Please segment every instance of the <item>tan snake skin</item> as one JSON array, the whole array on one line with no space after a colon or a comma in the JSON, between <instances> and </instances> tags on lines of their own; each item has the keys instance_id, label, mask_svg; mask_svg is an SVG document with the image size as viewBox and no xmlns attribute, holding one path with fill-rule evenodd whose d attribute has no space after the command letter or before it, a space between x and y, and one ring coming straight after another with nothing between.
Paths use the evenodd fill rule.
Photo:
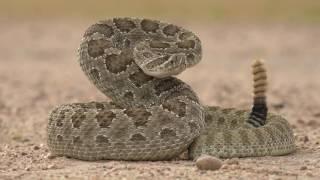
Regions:
<instances>
[{"instance_id":1,"label":"tan snake skin","mask_svg":"<svg viewBox=\"0 0 320 180\"><path fill-rule=\"evenodd\" d=\"M112 102L96 102L65 104L53 109L49 116L48 127L48 147L53 154L85 160L98 160L102 159L123 160L165 160L174 158L189 148L189 159L194 159L202 154L206 154L221 157L238 157L276 155L283 155L293 152L295 148L293 133L287 121L278 115L268 114L266 122L258 118L250 118L250 111L246 111L216 107L205 107L201 105L197 96L189 85L172 76L178 74L199 62L201 58L201 44L199 38L191 32L178 26L149 19L123 18L114 18L99 22L89 27L84 34L79 51L79 61L83 70L90 80L99 90L112 99ZM255 95L260 98L259 103L265 103L265 96L266 78L263 64L257 62L254 67L255 84Z\"/></svg>"}]
</instances>

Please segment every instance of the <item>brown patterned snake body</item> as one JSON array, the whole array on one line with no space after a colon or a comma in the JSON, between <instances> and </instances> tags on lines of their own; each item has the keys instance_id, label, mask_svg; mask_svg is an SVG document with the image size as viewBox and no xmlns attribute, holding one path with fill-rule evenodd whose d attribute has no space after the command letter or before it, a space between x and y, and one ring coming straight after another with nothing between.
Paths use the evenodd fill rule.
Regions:
<instances>
[{"instance_id":1,"label":"brown patterned snake body","mask_svg":"<svg viewBox=\"0 0 320 180\"><path fill-rule=\"evenodd\" d=\"M147 19L121 18L113 18L90 26L85 33L80 46L79 53L80 65L93 84L103 93L111 98L112 102L99 102L77 103L62 105L54 109L49 115L48 130L48 147L54 155L61 155L79 159L88 160L110 159L117 160L165 160L173 158L189 148L189 156L192 160L203 154L207 154L222 157L238 157L276 155L282 155L290 153L295 150L294 138L288 122L280 116L267 113L265 101L265 92L266 80L265 71L261 63L256 63L254 68L255 86L255 97L254 106L252 112L233 109L225 109L218 107L205 107L201 105L197 96L188 85L171 75L175 75L198 63L201 58L201 46L199 38L191 32L175 25Z\"/></svg>"}]
</instances>

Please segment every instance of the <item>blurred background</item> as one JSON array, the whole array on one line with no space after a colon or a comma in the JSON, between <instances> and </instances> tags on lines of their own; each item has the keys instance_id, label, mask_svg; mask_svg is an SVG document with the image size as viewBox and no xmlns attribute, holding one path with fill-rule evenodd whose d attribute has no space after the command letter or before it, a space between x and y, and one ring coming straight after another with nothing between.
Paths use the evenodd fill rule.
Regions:
<instances>
[{"instance_id":1,"label":"blurred background","mask_svg":"<svg viewBox=\"0 0 320 180\"><path fill-rule=\"evenodd\" d=\"M89 19L104 18L112 16L138 16L168 19L178 19L184 21L194 21L201 22L208 21L212 22L217 21L244 21L295 22L307 22L311 23L320 21L320 2L316 0L252 0L242 0L238 1L228 0L200 0L196 1L188 0L163 0L159 1L151 0L139 0L135 1L125 0L97 0L93 1L79 0L70 0L66 1L62 0L49 1L33 0L24 1L18 0L13 0L9 1L1 0L0 12L3 17L7 18L30 19L55 18L65 19L66 18L74 18Z\"/></svg>"},{"instance_id":2,"label":"blurred background","mask_svg":"<svg viewBox=\"0 0 320 180\"><path fill-rule=\"evenodd\" d=\"M174 23L189 29L199 36L202 41L203 51L203 60L197 65L178 76L192 86L204 104L243 108L249 108L251 104L251 81L250 66L253 60L259 58L265 59L270 82L269 99L271 110L281 113L295 122L304 119L307 111L311 121L320 108L320 83L319 79L320 59L320 0L314 0L198 0L134 0L56 0L52 1L34 0L0 0L0 141L6 142L32 140L43 142L46 137L45 129L47 114L55 106L62 103L81 102L106 99L87 79L81 70L77 61L77 49L85 29L96 21L117 16L128 16L152 18Z\"/></svg>"}]
</instances>

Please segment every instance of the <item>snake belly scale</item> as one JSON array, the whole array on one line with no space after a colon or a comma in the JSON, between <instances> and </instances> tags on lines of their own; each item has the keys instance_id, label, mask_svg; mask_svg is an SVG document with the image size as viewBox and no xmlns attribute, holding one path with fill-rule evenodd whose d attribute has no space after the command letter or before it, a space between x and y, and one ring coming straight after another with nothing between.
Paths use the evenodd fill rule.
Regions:
<instances>
[{"instance_id":1,"label":"snake belly scale","mask_svg":"<svg viewBox=\"0 0 320 180\"><path fill-rule=\"evenodd\" d=\"M180 73L186 69L195 65L201 60L201 44L199 39L194 33L176 25L149 19L127 18L114 18L101 21L89 27L84 34L79 50L79 62L82 69L92 83L104 94L110 98L112 102L95 102L66 104L58 106L51 111L48 122L48 145L52 154L86 160L99 160L103 159L122 160L170 160L189 148L189 159L195 159L202 154L212 155L222 157L238 157L276 155L283 155L293 152L295 148L293 133L287 121L279 115L269 114L264 118L257 113L246 111L203 106L190 86L178 79L172 76ZM255 101L264 102L264 91L257 91L259 96Z\"/></svg>"}]
</instances>

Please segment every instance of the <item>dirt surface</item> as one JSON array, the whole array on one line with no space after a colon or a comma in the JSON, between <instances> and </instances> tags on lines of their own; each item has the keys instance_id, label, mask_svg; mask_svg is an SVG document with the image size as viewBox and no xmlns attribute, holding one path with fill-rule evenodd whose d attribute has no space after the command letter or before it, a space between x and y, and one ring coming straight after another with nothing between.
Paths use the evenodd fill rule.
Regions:
<instances>
[{"instance_id":1,"label":"dirt surface","mask_svg":"<svg viewBox=\"0 0 320 180\"><path fill-rule=\"evenodd\" d=\"M221 169L216 171L201 171L196 168L193 161L139 162L124 162L110 161L88 162L64 158L50 158L46 142L46 132L47 114L54 106L64 103L108 100L94 86L90 84L78 65L76 53L83 31L91 23L85 22L63 22L59 21L45 22L14 22L2 21L0 32L0 179L320 179L320 82L319 78L320 62L320 26L280 25L281 24L255 25L239 24L235 25L225 24L218 24L206 25L185 23L181 24L197 33L203 41L204 54L202 63L178 76L190 84L198 94L204 104L245 109L250 108L251 100L251 79L250 68L251 62L254 58L261 57L265 59L268 70L270 83L268 97L271 112L282 114L288 119L294 129L298 148L297 152L288 156L276 157L245 158L224 161Z\"/></svg>"}]
</instances>

